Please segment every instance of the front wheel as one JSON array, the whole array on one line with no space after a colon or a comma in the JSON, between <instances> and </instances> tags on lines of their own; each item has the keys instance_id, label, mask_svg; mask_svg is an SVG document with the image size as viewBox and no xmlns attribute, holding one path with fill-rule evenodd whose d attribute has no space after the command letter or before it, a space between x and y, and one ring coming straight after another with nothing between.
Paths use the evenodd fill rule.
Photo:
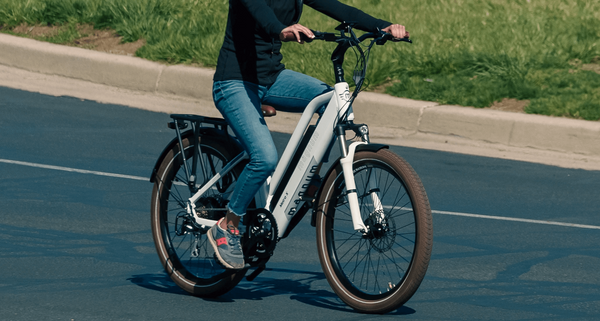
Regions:
<instances>
[{"instance_id":1,"label":"front wheel","mask_svg":"<svg viewBox=\"0 0 600 321\"><path fill-rule=\"evenodd\" d=\"M320 195L316 221L317 233L317 245L321 264L327 279L336 294L347 304L358 311L368 313L386 313L399 307L411 298L418 288L424 277L428 266L432 248L432 222L430 205L422 183L410 165L403 159L386 149L375 152L369 151L356 152L353 164L353 169L362 219L369 232L356 231L353 227L342 168L339 162L325 180Z\"/></svg>"}]
</instances>

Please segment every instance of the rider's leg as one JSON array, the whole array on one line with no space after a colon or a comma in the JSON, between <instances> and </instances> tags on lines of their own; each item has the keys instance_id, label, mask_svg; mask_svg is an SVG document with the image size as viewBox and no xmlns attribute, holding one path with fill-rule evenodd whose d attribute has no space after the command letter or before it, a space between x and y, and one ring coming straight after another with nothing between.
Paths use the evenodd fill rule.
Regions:
<instances>
[{"instance_id":1,"label":"rider's leg","mask_svg":"<svg viewBox=\"0 0 600 321\"><path fill-rule=\"evenodd\" d=\"M214 82L213 93L215 104L228 123L238 139L250 157L250 161L245 167L237 181L228 206L230 212L222 224L226 226L230 223L237 228L239 221L239 216L243 216L246 212L247 207L268 176L273 172L278 160L277 152L269 130L262 115L261 106L261 100L267 92L267 87L236 80Z\"/></svg>"},{"instance_id":2,"label":"rider's leg","mask_svg":"<svg viewBox=\"0 0 600 321\"><path fill-rule=\"evenodd\" d=\"M266 96L263 98L263 103L273 106L277 110L288 112L303 112L305 108L314 97L332 90L330 86L319 80L304 74L289 70L284 70L279 75L274 84L270 86Z\"/></svg>"},{"instance_id":3,"label":"rider's leg","mask_svg":"<svg viewBox=\"0 0 600 321\"><path fill-rule=\"evenodd\" d=\"M250 160L238 178L228 206L228 214L209 230L208 237L218 259L226 268L239 269L244 268L244 260L240 240L241 236L237 228L241 218L245 214L249 204L258 190L266 179L273 171L278 160L278 156L268 128L262 114L261 107L261 99L268 88L241 81L216 81L213 86L213 95L216 107L221 113L250 157Z\"/></svg>"}]
</instances>

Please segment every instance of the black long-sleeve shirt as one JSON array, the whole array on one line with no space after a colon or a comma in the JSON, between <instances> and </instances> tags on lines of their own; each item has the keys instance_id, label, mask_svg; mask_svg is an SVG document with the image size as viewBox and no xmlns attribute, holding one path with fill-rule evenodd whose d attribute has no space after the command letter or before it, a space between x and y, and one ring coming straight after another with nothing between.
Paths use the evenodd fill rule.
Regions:
<instances>
[{"instance_id":1,"label":"black long-sleeve shirt","mask_svg":"<svg viewBox=\"0 0 600 321\"><path fill-rule=\"evenodd\" d=\"M242 80L266 86L273 84L279 73L286 67L281 63L282 57L280 50L282 45L278 35L285 28L298 22L301 16L303 3L339 21L347 21L356 22L356 28L366 31L374 31L378 28L383 29L392 24L386 21L374 18L358 9L343 4L336 0L230 0L228 18L223 46L220 51L214 81L229 80Z\"/></svg>"}]
</instances>

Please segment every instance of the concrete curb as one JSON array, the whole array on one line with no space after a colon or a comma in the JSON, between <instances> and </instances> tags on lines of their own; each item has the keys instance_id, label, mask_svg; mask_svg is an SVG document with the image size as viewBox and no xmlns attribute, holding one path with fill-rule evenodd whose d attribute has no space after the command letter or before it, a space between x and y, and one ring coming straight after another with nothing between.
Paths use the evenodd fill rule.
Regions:
<instances>
[{"instance_id":1,"label":"concrete curb","mask_svg":"<svg viewBox=\"0 0 600 321\"><path fill-rule=\"evenodd\" d=\"M353 104L357 119L381 130L392 137L405 137L421 133L465 138L476 141L490 142L513 147L525 147L545 150L596 156L600 156L600 122L595 122L454 106L446 106L431 102L419 101L366 92ZM213 70L179 65L169 66L134 57L121 56L72 47L62 46L4 34L0 34L0 64L39 73L68 77L121 88L156 93L163 93L204 100L212 100L212 80ZM277 116L268 122L278 123Z\"/></svg>"}]
</instances>

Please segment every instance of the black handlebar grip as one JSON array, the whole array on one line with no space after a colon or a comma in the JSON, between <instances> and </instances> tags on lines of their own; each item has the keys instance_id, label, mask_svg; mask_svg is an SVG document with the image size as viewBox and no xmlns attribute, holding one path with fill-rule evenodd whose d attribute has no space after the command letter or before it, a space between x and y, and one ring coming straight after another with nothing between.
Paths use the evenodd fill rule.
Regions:
<instances>
[{"instance_id":1,"label":"black handlebar grip","mask_svg":"<svg viewBox=\"0 0 600 321\"><path fill-rule=\"evenodd\" d=\"M300 40L303 42L312 42L313 40L313 38L311 38L303 33L302 32L298 33L300 34Z\"/></svg>"},{"instance_id":2,"label":"black handlebar grip","mask_svg":"<svg viewBox=\"0 0 600 321\"><path fill-rule=\"evenodd\" d=\"M412 44L412 40L411 40L407 37L403 38L395 38L391 41L396 42L407 42Z\"/></svg>"}]
</instances>

